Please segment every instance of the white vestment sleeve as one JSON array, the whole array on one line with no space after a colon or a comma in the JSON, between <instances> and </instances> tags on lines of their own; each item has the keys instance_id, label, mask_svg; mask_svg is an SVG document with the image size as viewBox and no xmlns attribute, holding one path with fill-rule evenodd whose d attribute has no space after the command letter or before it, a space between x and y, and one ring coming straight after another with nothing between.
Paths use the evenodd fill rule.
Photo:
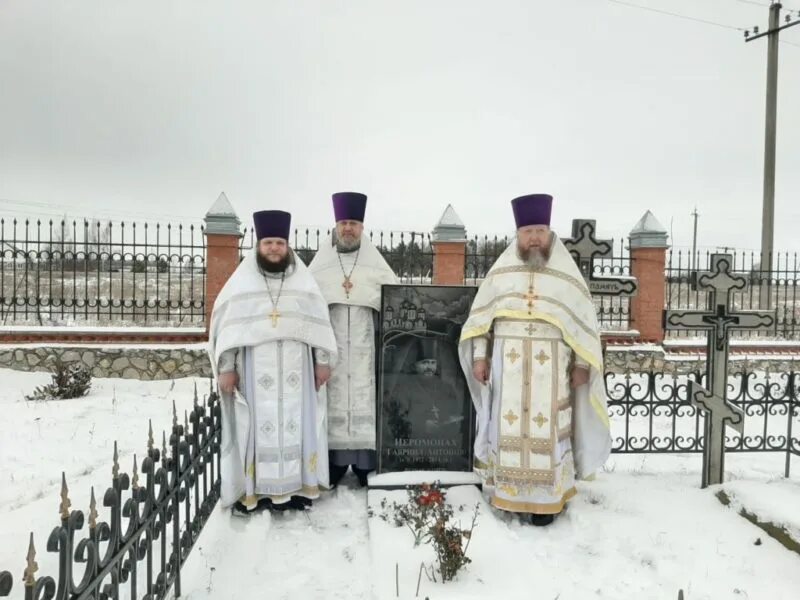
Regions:
<instances>
[{"instance_id":1,"label":"white vestment sleeve","mask_svg":"<svg viewBox=\"0 0 800 600\"><path fill-rule=\"evenodd\" d=\"M484 359L487 357L488 343L489 340L485 337L478 337L473 340L473 361Z\"/></svg>"},{"instance_id":2,"label":"white vestment sleeve","mask_svg":"<svg viewBox=\"0 0 800 600\"><path fill-rule=\"evenodd\" d=\"M316 363L320 365L327 366L330 364L330 354L326 351L319 348L314 348L314 358Z\"/></svg>"},{"instance_id":3,"label":"white vestment sleeve","mask_svg":"<svg viewBox=\"0 0 800 600\"><path fill-rule=\"evenodd\" d=\"M219 360L218 371L221 374L231 372L238 370L239 362L239 348L232 348L222 353Z\"/></svg>"}]
</instances>

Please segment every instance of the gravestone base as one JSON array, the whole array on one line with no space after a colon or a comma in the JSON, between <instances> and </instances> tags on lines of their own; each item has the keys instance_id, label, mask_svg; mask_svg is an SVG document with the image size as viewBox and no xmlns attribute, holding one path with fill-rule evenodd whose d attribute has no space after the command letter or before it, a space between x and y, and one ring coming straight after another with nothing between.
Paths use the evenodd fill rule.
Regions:
<instances>
[{"instance_id":1,"label":"gravestone base","mask_svg":"<svg viewBox=\"0 0 800 600\"><path fill-rule=\"evenodd\" d=\"M430 484L437 482L444 488L463 485L475 485L482 488L480 479L475 473L469 472L443 471L402 471L396 472L379 474L375 473L371 474L368 479L368 489L391 490L404 489L409 486L421 485L426 483Z\"/></svg>"}]
</instances>

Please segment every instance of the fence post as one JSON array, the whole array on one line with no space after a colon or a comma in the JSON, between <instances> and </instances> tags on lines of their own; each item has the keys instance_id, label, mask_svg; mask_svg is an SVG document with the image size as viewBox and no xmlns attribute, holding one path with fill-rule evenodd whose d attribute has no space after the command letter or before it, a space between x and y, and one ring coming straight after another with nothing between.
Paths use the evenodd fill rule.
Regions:
<instances>
[{"instance_id":1,"label":"fence post","mask_svg":"<svg viewBox=\"0 0 800 600\"><path fill-rule=\"evenodd\" d=\"M206 270L205 318L206 330L210 328L210 317L214 303L223 286L239 264L239 244L241 236L240 228L241 223L228 199L223 191L205 216L206 254Z\"/></svg>"},{"instance_id":2,"label":"fence post","mask_svg":"<svg viewBox=\"0 0 800 600\"><path fill-rule=\"evenodd\" d=\"M438 285L463 285L465 280L466 252L467 239L465 226L450 204L446 209L433 231L432 243L434 254L432 283Z\"/></svg>"},{"instance_id":3,"label":"fence post","mask_svg":"<svg viewBox=\"0 0 800 600\"><path fill-rule=\"evenodd\" d=\"M664 340L663 319L666 297L666 270L667 232L652 213L648 210L629 234L631 263L631 274L638 279L639 285L638 294L631 299L631 328L638 330L642 341L660 343Z\"/></svg>"}]
</instances>

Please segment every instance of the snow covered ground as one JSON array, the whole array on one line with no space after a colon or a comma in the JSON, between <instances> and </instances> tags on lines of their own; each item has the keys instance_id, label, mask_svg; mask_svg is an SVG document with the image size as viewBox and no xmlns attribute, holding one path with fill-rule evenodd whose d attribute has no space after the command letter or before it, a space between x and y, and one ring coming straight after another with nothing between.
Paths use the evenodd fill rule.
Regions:
<instances>
[{"instance_id":1,"label":"snow covered ground","mask_svg":"<svg viewBox=\"0 0 800 600\"><path fill-rule=\"evenodd\" d=\"M51 382L49 374L0 370L0 487L0 570L10 570L17 581L24 567L29 533L34 532L38 552L39 574L57 574L56 555L45 552L46 542L52 528L58 524L59 495L62 470L66 476L73 508L88 511L90 491L93 485L99 499L110 485L114 440L118 442L121 470L130 473L134 453L143 456L147 446L148 420L152 419L157 445L161 446L161 431L171 427L173 399L183 421L184 410L191 410L195 380L200 394L208 391L208 380L188 378L170 381L143 382L117 379L94 379L90 394L83 398L65 401L28 402L23 399L37 386ZM103 520L109 518L104 509L99 509Z\"/></svg>"},{"instance_id":2,"label":"snow covered ground","mask_svg":"<svg viewBox=\"0 0 800 600\"><path fill-rule=\"evenodd\" d=\"M482 505L469 553L473 561L454 582L443 585L422 578L419 597L434 600L485 598L586 599L675 599L682 588L688 600L794 600L800 596L799 558L716 498L714 489L700 490L700 455L613 456L595 481L580 484L580 492L564 515L548 528L536 529L488 506L474 486L458 486L448 492L453 504ZM308 513L260 514L249 520L237 519L218 507L201 535L183 572L183 597L199 600L236 597L377 600L399 598L415 598L420 563L434 559L429 547L414 549L410 532L367 516L367 504L377 508L382 498L404 500L405 491L360 490L351 474L342 487L320 499ZM22 571L29 530L36 533L40 574L56 574L55 555L45 552L45 541L57 518L61 470L66 470L74 508L87 508L90 486L103 490L109 484L113 439L119 440L122 466L129 471L133 453L145 449L148 417L158 433L171 422L171 401L175 399L181 412L191 405L193 380L142 383L128 380L98 380L90 397L66 402L26 403L21 397L49 379L47 374L0 371L0 482L0 570L11 570L16 579ZM748 509L791 527L800 527L800 475L783 481L783 454L736 454L727 457L729 483L725 484ZM800 474L799 458L793 468Z\"/></svg>"}]
</instances>

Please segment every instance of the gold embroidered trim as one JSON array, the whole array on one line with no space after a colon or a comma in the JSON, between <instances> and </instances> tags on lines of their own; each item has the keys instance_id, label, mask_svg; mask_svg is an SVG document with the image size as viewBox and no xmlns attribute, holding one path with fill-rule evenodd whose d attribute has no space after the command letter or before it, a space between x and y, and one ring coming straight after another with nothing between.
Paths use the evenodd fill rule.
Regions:
<instances>
[{"instance_id":1,"label":"gold embroidered trim","mask_svg":"<svg viewBox=\"0 0 800 600\"><path fill-rule=\"evenodd\" d=\"M578 289L584 297L591 299L591 295L585 282L557 270L547 267L540 269L531 269L529 266L519 265L517 266L501 267L489 273L486 278L486 281L496 276L501 275L515 273L529 273L535 275L544 275L551 276L569 283Z\"/></svg>"},{"instance_id":2,"label":"gold embroidered trim","mask_svg":"<svg viewBox=\"0 0 800 600\"><path fill-rule=\"evenodd\" d=\"M561 512L564 508L565 504L577 494L577 490L573 487L566 491L559 502L551 503L542 503L518 502L501 498L494 496L491 499L491 504L499 509L514 512L544 514L556 514Z\"/></svg>"}]
</instances>

